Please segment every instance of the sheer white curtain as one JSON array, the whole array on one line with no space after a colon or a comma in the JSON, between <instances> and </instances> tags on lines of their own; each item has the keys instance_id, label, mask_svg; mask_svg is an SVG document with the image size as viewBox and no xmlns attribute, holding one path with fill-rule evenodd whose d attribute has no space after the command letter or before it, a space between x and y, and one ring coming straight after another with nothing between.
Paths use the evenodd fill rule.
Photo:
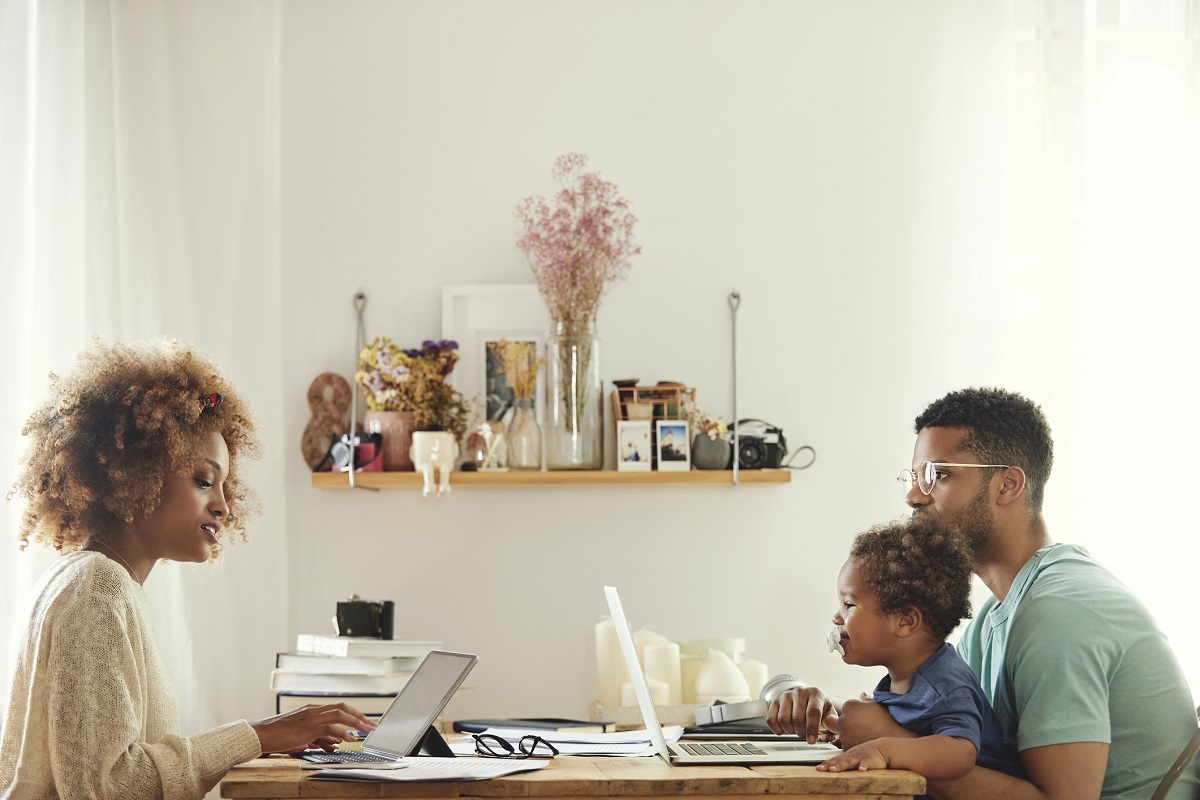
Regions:
<instances>
[{"instance_id":1,"label":"sheer white curtain","mask_svg":"<svg viewBox=\"0 0 1200 800\"><path fill-rule=\"evenodd\" d=\"M282 456L279 225L279 82L281 9L277 0L191 3L22 0L0 3L0 286L3 296L0 332L6 387L0 394L0 483L10 487L23 444L18 428L45 390L47 372L66 370L91 334L122 340L168 335L209 350L247 395L259 418L266 447L264 462L250 466L250 478L262 496L265 513L252 527L250 545L234 545L218 566L159 565L146 584L159 640L176 684L186 733L238 718L257 719L272 711L267 682L274 652L286 643L286 571L281 472L270 464ZM0 529L0 680L6 688L28 589L52 557L37 548L16 552L17 502L5 504Z\"/></svg>"},{"instance_id":2,"label":"sheer white curtain","mask_svg":"<svg viewBox=\"0 0 1200 800\"><path fill-rule=\"evenodd\" d=\"M1200 631L1195 624L1196 572L1200 562L1200 525L1195 504L1197 473L1192 462L1200 447L1197 405L1200 317L1195 308L1200 279L1200 4L1198 0L1019 0L1013 3L1014 202L1020 270L1043 277L1030 287L1042 312L1057 323L1036 355L1063 366L1055 381L1075 396L1075 418L1054 420L1063 461L1048 496L1066 496L1064 525L1051 526L1056 538L1084 543L1142 597L1167 632L1196 694L1200 698Z\"/></svg>"}]
</instances>

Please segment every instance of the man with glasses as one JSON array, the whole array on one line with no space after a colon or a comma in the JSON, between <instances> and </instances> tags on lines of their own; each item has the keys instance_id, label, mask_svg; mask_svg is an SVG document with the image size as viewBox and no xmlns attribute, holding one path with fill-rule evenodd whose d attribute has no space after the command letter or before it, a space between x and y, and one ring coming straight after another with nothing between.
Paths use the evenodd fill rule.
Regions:
<instances>
[{"instance_id":1,"label":"man with glasses","mask_svg":"<svg viewBox=\"0 0 1200 800\"><path fill-rule=\"evenodd\" d=\"M956 526L974 553L975 571L993 593L964 631L957 648L978 677L1030 779L1025 781L977 766L966 777L954 782L930 782L929 793L937 799L1148 798L1196 730L1193 700L1174 655L1149 613L1124 585L1079 546L1053 543L1041 514L1042 502L1053 459L1050 429L1039 407L1019 394L997 389L966 389L933 402L915 421L917 435L912 468L900 472L900 490L913 515L933 515ZM767 721L776 733L797 733L815 742L825 728L837 730L845 747L884 736L912 736L873 702L835 701L813 686L789 691L772 704ZM1175 785L1171 798L1200 797L1196 766Z\"/></svg>"}]
</instances>

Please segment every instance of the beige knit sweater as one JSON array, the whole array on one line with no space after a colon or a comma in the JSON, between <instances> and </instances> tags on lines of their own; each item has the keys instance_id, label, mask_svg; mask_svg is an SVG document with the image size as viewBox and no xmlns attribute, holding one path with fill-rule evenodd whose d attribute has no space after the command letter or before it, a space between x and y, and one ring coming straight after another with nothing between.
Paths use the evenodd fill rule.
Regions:
<instances>
[{"instance_id":1,"label":"beige knit sweater","mask_svg":"<svg viewBox=\"0 0 1200 800\"><path fill-rule=\"evenodd\" d=\"M36 588L31 617L15 670L0 746L0 799L89 798L200 800L233 765L252 759L261 753L257 733L243 720L191 737L180 737L177 701L154 640L144 590L116 563L99 553L81 551L63 557L43 577Z\"/></svg>"}]
</instances>

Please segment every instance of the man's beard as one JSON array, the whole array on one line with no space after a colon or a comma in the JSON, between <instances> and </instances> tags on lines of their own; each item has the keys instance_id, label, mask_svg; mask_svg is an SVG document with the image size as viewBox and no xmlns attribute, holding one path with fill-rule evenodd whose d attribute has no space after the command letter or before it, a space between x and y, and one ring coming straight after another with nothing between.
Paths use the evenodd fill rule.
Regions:
<instances>
[{"instance_id":1,"label":"man's beard","mask_svg":"<svg viewBox=\"0 0 1200 800\"><path fill-rule=\"evenodd\" d=\"M980 490L970 504L954 522L973 554L978 557L990 544L993 537L994 517L990 508L990 487L988 481L981 482Z\"/></svg>"}]
</instances>

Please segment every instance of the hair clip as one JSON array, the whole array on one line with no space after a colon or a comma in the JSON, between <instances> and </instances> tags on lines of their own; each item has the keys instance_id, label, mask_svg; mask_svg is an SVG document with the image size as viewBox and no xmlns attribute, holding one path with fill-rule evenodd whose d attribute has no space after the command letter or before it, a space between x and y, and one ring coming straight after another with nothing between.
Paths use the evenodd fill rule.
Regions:
<instances>
[{"instance_id":1,"label":"hair clip","mask_svg":"<svg viewBox=\"0 0 1200 800\"><path fill-rule=\"evenodd\" d=\"M198 401L201 411L207 408L214 408L222 403L224 397L219 393L213 393L209 395L200 397Z\"/></svg>"}]
</instances>

